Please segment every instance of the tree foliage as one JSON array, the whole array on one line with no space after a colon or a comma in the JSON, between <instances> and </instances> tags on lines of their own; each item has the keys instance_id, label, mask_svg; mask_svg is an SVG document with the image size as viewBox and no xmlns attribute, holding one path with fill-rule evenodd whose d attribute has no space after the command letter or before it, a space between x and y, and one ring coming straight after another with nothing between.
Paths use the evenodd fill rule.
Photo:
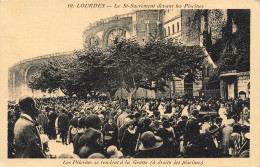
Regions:
<instances>
[{"instance_id":1,"label":"tree foliage","mask_svg":"<svg viewBox=\"0 0 260 167\"><path fill-rule=\"evenodd\" d=\"M73 56L65 60L58 60L54 59L42 65L38 74L34 76L29 85L32 89L40 89L43 91L53 91L59 88L66 94L70 96L74 94L83 97L94 92L109 92L112 96L119 88L123 88L129 92L129 98L131 98L134 92L139 88L143 88L157 91L158 90L163 91L166 85L166 81L170 79L174 76L183 77L188 74L195 78L197 72L202 69L202 63L204 58L202 50L199 46L184 46L171 40L164 40L152 39L143 44L138 43L135 39L116 39L113 43L104 49L96 47L85 50L79 50L74 52Z\"/></svg>"}]
</instances>

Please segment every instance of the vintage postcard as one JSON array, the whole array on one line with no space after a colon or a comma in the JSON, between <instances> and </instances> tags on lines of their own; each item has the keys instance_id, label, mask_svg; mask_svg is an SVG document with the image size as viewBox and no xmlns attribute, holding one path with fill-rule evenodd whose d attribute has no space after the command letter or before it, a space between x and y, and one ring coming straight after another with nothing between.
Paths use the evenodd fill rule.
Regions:
<instances>
[{"instance_id":1,"label":"vintage postcard","mask_svg":"<svg viewBox=\"0 0 260 167\"><path fill-rule=\"evenodd\" d=\"M1 0L0 5L0 54L2 79L1 84L1 129L0 166L86 166L187 166L214 166L255 167L260 166L259 149L259 92L259 27L260 1L176 1L94 0L20 0Z\"/></svg>"}]
</instances>

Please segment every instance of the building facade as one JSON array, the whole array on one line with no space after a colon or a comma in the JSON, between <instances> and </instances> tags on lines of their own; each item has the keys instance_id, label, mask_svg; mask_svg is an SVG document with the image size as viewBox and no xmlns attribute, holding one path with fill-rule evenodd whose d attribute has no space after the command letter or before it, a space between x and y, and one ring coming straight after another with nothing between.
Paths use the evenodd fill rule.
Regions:
<instances>
[{"instance_id":1,"label":"building facade","mask_svg":"<svg viewBox=\"0 0 260 167\"><path fill-rule=\"evenodd\" d=\"M115 16L100 20L89 25L83 32L82 36L84 48L89 48L95 46L105 47L111 43L116 38L135 38L138 42L142 43L147 41L151 38L156 37L167 39L174 39L175 41L187 46L200 46L205 57L204 70L200 72L199 80L192 80L188 75L181 78L173 77L171 81L168 81L169 88L167 88L165 92L156 92L144 89L138 89L134 97L145 97L149 98L182 96L188 94L195 96L204 96L208 98L214 95L224 96L219 90L221 86L220 85L218 90L210 95L206 95L206 84L216 68L214 61L219 52L214 50L215 46L218 44L219 40L224 39L228 33L230 28L230 19L232 22L231 16L234 17L234 13L230 14L229 10L184 10L169 9L165 10L137 10L130 13ZM16 99L24 95L31 95L39 97L44 95L38 91L34 91L28 88L27 78L36 71L39 64L53 57L60 56L61 59L64 55L68 56L72 53L57 53L54 54L23 61L13 66L9 70L9 89L10 95L9 99ZM116 96L126 98L126 92L121 89L116 94ZM60 95L63 93L59 92L54 95Z\"/></svg>"}]
</instances>

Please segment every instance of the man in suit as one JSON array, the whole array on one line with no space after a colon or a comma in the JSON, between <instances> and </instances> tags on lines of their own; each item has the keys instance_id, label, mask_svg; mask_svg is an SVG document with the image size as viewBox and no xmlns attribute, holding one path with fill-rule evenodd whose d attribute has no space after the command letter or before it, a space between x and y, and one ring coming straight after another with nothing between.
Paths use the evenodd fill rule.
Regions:
<instances>
[{"instance_id":1,"label":"man in suit","mask_svg":"<svg viewBox=\"0 0 260 167\"><path fill-rule=\"evenodd\" d=\"M16 149L16 153L15 157L18 158L45 158L45 154L43 153L40 136L35 124L36 117L38 116L38 110L35 105L35 100L30 97L24 97L19 100L19 106L21 111L21 115L20 117L15 124L14 131L14 140Z\"/></svg>"},{"instance_id":2,"label":"man in suit","mask_svg":"<svg viewBox=\"0 0 260 167\"><path fill-rule=\"evenodd\" d=\"M69 127L69 118L66 114L66 110L64 109L62 109L61 113L58 118L58 127L60 131L62 140L62 143L68 145L67 140L68 133Z\"/></svg>"}]
</instances>

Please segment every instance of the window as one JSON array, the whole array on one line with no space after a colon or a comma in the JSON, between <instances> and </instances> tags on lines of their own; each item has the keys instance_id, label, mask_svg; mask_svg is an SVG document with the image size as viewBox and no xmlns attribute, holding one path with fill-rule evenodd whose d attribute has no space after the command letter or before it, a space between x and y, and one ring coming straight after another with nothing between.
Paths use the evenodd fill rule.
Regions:
<instances>
[{"instance_id":1,"label":"window","mask_svg":"<svg viewBox=\"0 0 260 167\"><path fill-rule=\"evenodd\" d=\"M168 25L168 36L170 36L170 27Z\"/></svg>"},{"instance_id":2,"label":"window","mask_svg":"<svg viewBox=\"0 0 260 167\"><path fill-rule=\"evenodd\" d=\"M174 34L175 33L174 24L172 26L172 33Z\"/></svg>"},{"instance_id":3,"label":"window","mask_svg":"<svg viewBox=\"0 0 260 167\"><path fill-rule=\"evenodd\" d=\"M165 27L163 33L165 34L163 34L165 38L166 36L166 29Z\"/></svg>"},{"instance_id":4,"label":"window","mask_svg":"<svg viewBox=\"0 0 260 167\"><path fill-rule=\"evenodd\" d=\"M179 32L179 22L177 22L177 32Z\"/></svg>"}]
</instances>

